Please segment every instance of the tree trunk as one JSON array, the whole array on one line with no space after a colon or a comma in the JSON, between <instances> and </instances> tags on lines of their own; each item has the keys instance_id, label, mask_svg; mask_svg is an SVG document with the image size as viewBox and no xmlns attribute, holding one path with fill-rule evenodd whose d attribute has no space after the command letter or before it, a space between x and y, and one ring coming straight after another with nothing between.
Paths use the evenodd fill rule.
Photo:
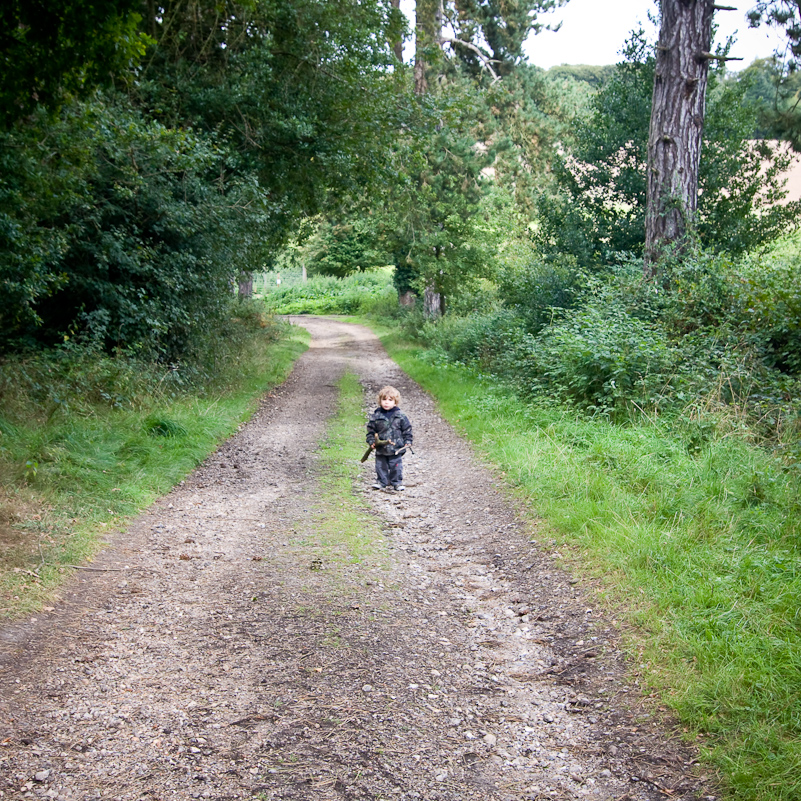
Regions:
<instances>
[{"instance_id":1,"label":"tree trunk","mask_svg":"<svg viewBox=\"0 0 801 801\"><path fill-rule=\"evenodd\" d=\"M416 0L416 24L415 79L415 94L419 96L428 92L428 78L433 59L438 52L440 43L442 20L442 7L441 0ZM442 297L433 284L425 287L423 301L423 313L425 318L432 319L440 316L442 309Z\"/></svg>"},{"instance_id":2,"label":"tree trunk","mask_svg":"<svg viewBox=\"0 0 801 801\"><path fill-rule=\"evenodd\" d=\"M392 43L393 51L398 62L403 63L403 43L402 39L399 39ZM391 0L391 7L397 11L400 11L400 0Z\"/></svg>"},{"instance_id":3,"label":"tree trunk","mask_svg":"<svg viewBox=\"0 0 801 801\"><path fill-rule=\"evenodd\" d=\"M426 319L434 319L440 317L442 313L442 297L441 293L437 292L435 288L430 286L425 288L423 300L423 314Z\"/></svg>"},{"instance_id":4,"label":"tree trunk","mask_svg":"<svg viewBox=\"0 0 801 801\"><path fill-rule=\"evenodd\" d=\"M697 211L698 183L712 27L715 0L661 0L661 23L657 54L648 148L645 266L646 275L651 275L656 261L665 246L674 243L680 247Z\"/></svg>"},{"instance_id":5,"label":"tree trunk","mask_svg":"<svg viewBox=\"0 0 801 801\"><path fill-rule=\"evenodd\" d=\"M241 299L251 298L253 294L253 277L252 273L246 273L240 277L238 284L238 297Z\"/></svg>"},{"instance_id":6,"label":"tree trunk","mask_svg":"<svg viewBox=\"0 0 801 801\"><path fill-rule=\"evenodd\" d=\"M415 59L414 78L415 94L422 95L428 91L428 74L438 47L441 34L442 16L441 0L416 0L415 49Z\"/></svg>"}]
</instances>

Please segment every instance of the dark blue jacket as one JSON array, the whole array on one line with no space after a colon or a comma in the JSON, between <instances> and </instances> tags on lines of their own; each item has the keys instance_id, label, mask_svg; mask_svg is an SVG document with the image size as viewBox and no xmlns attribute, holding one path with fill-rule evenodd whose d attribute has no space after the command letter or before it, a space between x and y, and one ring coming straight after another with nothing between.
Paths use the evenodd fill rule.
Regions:
<instances>
[{"instance_id":1,"label":"dark blue jacket","mask_svg":"<svg viewBox=\"0 0 801 801\"><path fill-rule=\"evenodd\" d=\"M413 441L412 427L408 417L396 406L386 411L379 407L368 418L366 442L373 445L376 433L379 440L391 440L393 444L389 445L377 446L375 450L376 454L391 456L405 445L411 445Z\"/></svg>"}]
</instances>

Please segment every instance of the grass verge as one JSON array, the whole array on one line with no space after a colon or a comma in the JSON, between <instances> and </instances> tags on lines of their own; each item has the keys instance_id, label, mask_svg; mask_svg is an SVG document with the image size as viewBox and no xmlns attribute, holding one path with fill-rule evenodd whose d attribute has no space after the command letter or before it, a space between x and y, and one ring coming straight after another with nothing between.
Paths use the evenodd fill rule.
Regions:
<instances>
[{"instance_id":1,"label":"grass verge","mask_svg":"<svg viewBox=\"0 0 801 801\"><path fill-rule=\"evenodd\" d=\"M801 796L801 501L798 478L785 472L770 455L746 443L737 429L725 426L700 432L680 421L652 421L623 427L548 404L524 405L513 394L456 366L431 363L422 349L404 341L396 332L372 326L401 367L437 399L441 413L487 457L548 523L562 554L572 553L573 569L599 577L607 603L636 626L628 643L635 671L677 713L689 736L696 736L706 761L718 770L731 797L751 801L797 801Z\"/></svg>"},{"instance_id":2,"label":"grass verge","mask_svg":"<svg viewBox=\"0 0 801 801\"><path fill-rule=\"evenodd\" d=\"M356 377L348 371L338 382L338 397L334 415L328 422L322 442L317 449L314 475L309 482L309 494L313 497L301 512L298 508L284 548L277 554L270 554L272 569L292 585L292 597L296 599L298 613L308 616L342 614L343 610L380 607L384 601L375 596L383 591L388 574L389 554L381 526L372 509L356 489L361 470L359 463L364 428L363 391ZM335 631L321 643L328 648L343 645ZM297 565L306 565L309 571L296 571ZM282 574L282 560L288 567Z\"/></svg>"},{"instance_id":3,"label":"grass verge","mask_svg":"<svg viewBox=\"0 0 801 801\"><path fill-rule=\"evenodd\" d=\"M182 479L252 414L264 392L285 380L295 360L307 348L308 334L302 329L288 326L276 341L274 331L251 336L226 380L213 392L158 392L134 396L124 405L93 403L70 409L63 403L52 411L24 405L24 397L15 396L15 408L10 412L10 402L0 407L0 474L3 480L0 507L0 617L13 617L39 608L53 599L71 566L91 558L103 544L105 538Z\"/></svg>"}]
</instances>

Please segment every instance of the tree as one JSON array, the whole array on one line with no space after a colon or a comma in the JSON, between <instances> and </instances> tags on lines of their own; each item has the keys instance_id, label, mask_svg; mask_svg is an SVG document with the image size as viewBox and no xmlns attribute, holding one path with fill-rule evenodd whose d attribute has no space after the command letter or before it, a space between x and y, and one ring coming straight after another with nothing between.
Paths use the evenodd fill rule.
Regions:
<instances>
[{"instance_id":1,"label":"tree","mask_svg":"<svg viewBox=\"0 0 801 801\"><path fill-rule=\"evenodd\" d=\"M84 103L69 99L51 116L41 107L0 134L0 349L58 342L78 332L90 332L95 344L171 359L182 358L204 337L212 338L227 314L235 282L279 246L305 219L350 192L366 194L386 170L401 70L392 71L391 45L402 31L401 19L384 0L240 0L173 0L139 3L151 44L134 81L93 94ZM46 62L38 70L27 60L36 78L51 75ZM75 80L92 74L84 64Z\"/></svg>"},{"instance_id":2,"label":"tree","mask_svg":"<svg viewBox=\"0 0 801 801\"><path fill-rule=\"evenodd\" d=\"M600 66L588 65L571 65L563 64L551 67L548 71L548 76L552 78L571 78L576 81L586 83L595 89L600 89L611 78L615 68L613 64Z\"/></svg>"},{"instance_id":3,"label":"tree","mask_svg":"<svg viewBox=\"0 0 801 801\"><path fill-rule=\"evenodd\" d=\"M801 115L799 115L799 101L801 89L801 72L788 72L786 65L774 57L758 59L738 73L737 79L747 83L745 99L754 105L758 112L758 126L755 134L757 138L770 138L788 141L795 151L801 151Z\"/></svg>"},{"instance_id":4,"label":"tree","mask_svg":"<svg viewBox=\"0 0 801 801\"><path fill-rule=\"evenodd\" d=\"M551 27L540 21L540 16L558 7L566 4L569 0L517 0L513 3L502 0L454 0L453 4L444 2L443 9L445 19L454 36L442 38L443 44L449 44L457 58L473 77L487 72L495 78L508 76L524 59L523 45L531 33L536 34Z\"/></svg>"},{"instance_id":5,"label":"tree","mask_svg":"<svg viewBox=\"0 0 801 801\"><path fill-rule=\"evenodd\" d=\"M747 13L751 27L758 27L764 23L784 30L787 38L789 51L786 55L785 59L790 72L796 72L801 58L801 2L797 0L758 0L757 4Z\"/></svg>"},{"instance_id":6,"label":"tree","mask_svg":"<svg viewBox=\"0 0 801 801\"><path fill-rule=\"evenodd\" d=\"M148 37L137 29L142 18L137 12L141 7L141 0L9 0L0 5L0 125L5 127L30 114L39 104L53 112L71 96L85 97L97 87L110 85L114 80L127 77L144 52Z\"/></svg>"},{"instance_id":7,"label":"tree","mask_svg":"<svg viewBox=\"0 0 801 801\"><path fill-rule=\"evenodd\" d=\"M439 48L441 41L442 13L440 0L416 0L416 45L414 75L414 94L421 98L428 93L430 73L441 60ZM425 284L423 292L423 313L426 318L438 317L442 312L442 295L436 283L437 279L433 278ZM439 248L435 253L439 256Z\"/></svg>"},{"instance_id":8,"label":"tree","mask_svg":"<svg viewBox=\"0 0 801 801\"><path fill-rule=\"evenodd\" d=\"M689 228L694 227L698 197L698 178L702 144L706 94L712 35L712 21L715 8L714 0L660 0L661 19L659 39L657 47L648 149L645 255L646 272L650 271L665 246L673 243L681 245Z\"/></svg>"},{"instance_id":9,"label":"tree","mask_svg":"<svg viewBox=\"0 0 801 801\"><path fill-rule=\"evenodd\" d=\"M435 317L444 312L444 302L447 297L467 288L490 269L492 254L483 229L488 225L481 205L490 183L481 171L492 162L492 152L475 144L482 139L481 123L486 111L471 87L449 84L435 96L426 95L413 107L410 122L394 150L395 178L384 193L376 217L384 250L394 256L396 286L402 295L409 291L422 298L426 317Z\"/></svg>"},{"instance_id":10,"label":"tree","mask_svg":"<svg viewBox=\"0 0 801 801\"><path fill-rule=\"evenodd\" d=\"M656 60L652 48L641 31L633 35L625 46L625 59L591 101L589 113L573 121L574 138L554 160L553 173L557 190L542 191L538 201L540 246L551 253L570 253L583 265L589 267L613 263L623 251L643 256L645 233L647 151ZM722 65L710 71L700 165L698 207L694 225L702 244L733 256L766 243L796 225L799 203L784 203L783 172L790 164L789 154L765 141L753 141L759 107L747 101L749 82L730 78Z\"/></svg>"},{"instance_id":11,"label":"tree","mask_svg":"<svg viewBox=\"0 0 801 801\"><path fill-rule=\"evenodd\" d=\"M794 150L801 152L801 110L799 106L799 65L801 61L801 4L796 0L761 0L748 12L749 22L753 28L765 24L781 29L785 32L787 43L786 48L777 50L770 68L770 81L774 87L770 97L771 102L765 104L762 116L764 125L771 134L790 142Z\"/></svg>"},{"instance_id":12,"label":"tree","mask_svg":"<svg viewBox=\"0 0 801 801\"><path fill-rule=\"evenodd\" d=\"M391 46L399 34L399 18L383 0L294 0L290 2L242 0L176 0L166 3L152 34L157 42L144 66L134 99L152 116L170 127L190 127L214 137L230 151L229 170L256 175L270 210L269 223L262 233L266 246L279 247L303 218L315 216L337 196L364 191L382 172L395 117L395 82L401 77L388 69L393 62Z\"/></svg>"},{"instance_id":13,"label":"tree","mask_svg":"<svg viewBox=\"0 0 801 801\"><path fill-rule=\"evenodd\" d=\"M151 122L119 96L66 106L54 120L38 114L39 126L31 123L0 135L0 153L14 155L1 161L3 179L0 204L0 350L35 344L49 346L81 333L89 336L94 344L107 349L133 350L149 357L177 360L194 351L226 318L233 280L254 260L261 247L259 229L266 217L258 198L258 185L253 179L225 178L226 154L206 138Z\"/></svg>"},{"instance_id":14,"label":"tree","mask_svg":"<svg viewBox=\"0 0 801 801\"><path fill-rule=\"evenodd\" d=\"M430 72L441 62L440 44L442 21L442 17L440 0L417 0L415 7L415 55L414 78L414 92L418 97L428 93Z\"/></svg>"},{"instance_id":15,"label":"tree","mask_svg":"<svg viewBox=\"0 0 801 801\"><path fill-rule=\"evenodd\" d=\"M402 64L403 60L403 34L398 25L396 27L397 33L392 37L390 39L390 44L392 45L393 53L398 64ZM393 14L398 20L398 24L400 21L400 0L390 0L391 6L393 10Z\"/></svg>"},{"instance_id":16,"label":"tree","mask_svg":"<svg viewBox=\"0 0 801 801\"><path fill-rule=\"evenodd\" d=\"M487 185L480 172L491 162L485 118L483 140L479 132L482 126L461 118L456 125L436 124L431 129L429 142L409 141L424 172L408 175L417 202L401 228L414 231L415 245L405 248L396 233L393 251L398 257L397 275L400 290L414 289L421 276L428 276L422 293L425 317L436 317L444 311L442 293L445 285L455 286L452 279L456 261L461 260L466 272L476 272L470 265L481 248L470 249L474 231L473 223L464 216L475 212ZM414 76L414 92L423 111L421 119L435 111L436 99L431 103L428 96L438 84L448 81L452 90L444 105L451 105L458 95L463 103L470 93L470 85L478 92L484 76L491 76L493 83L503 76L509 76L522 59L522 46L529 33L545 27L537 21L539 14L564 4L568 0L521 0L512 4L493 0L416 0L416 46ZM479 117L486 117L486 98L475 98L484 108ZM455 119L452 106L445 116ZM420 247L422 242L427 242L428 251Z\"/></svg>"}]
</instances>

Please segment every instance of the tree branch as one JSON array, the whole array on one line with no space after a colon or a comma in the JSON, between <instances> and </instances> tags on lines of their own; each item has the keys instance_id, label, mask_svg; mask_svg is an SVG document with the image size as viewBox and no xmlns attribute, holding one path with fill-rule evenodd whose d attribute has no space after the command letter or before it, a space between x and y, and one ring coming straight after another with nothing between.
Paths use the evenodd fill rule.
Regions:
<instances>
[{"instance_id":1,"label":"tree branch","mask_svg":"<svg viewBox=\"0 0 801 801\"><path fill-rule=\"evenodd\" d=\"M733 61L740 61L745 60L741 57L735 57L723 56L714 54L707 52L701 52L700 57L701 59L722 61L722 62Z\"/></svg>"},{"instance_id":2,"label":"tree branch","mask_svg":"<svg viewBox=\"0 0 801 801\"><path fill-rule=\"evenodd\" d=\"M492 67L491 62L499 63L498 60L491 59L487 56L474 44L455 38L448 38L440 37L440 44L450 43L451 44L458 44L467 48L475 52L484 66L489 70L493 77L494 81L499 80L499 77Z\"/></svg>"}]
</instances>

